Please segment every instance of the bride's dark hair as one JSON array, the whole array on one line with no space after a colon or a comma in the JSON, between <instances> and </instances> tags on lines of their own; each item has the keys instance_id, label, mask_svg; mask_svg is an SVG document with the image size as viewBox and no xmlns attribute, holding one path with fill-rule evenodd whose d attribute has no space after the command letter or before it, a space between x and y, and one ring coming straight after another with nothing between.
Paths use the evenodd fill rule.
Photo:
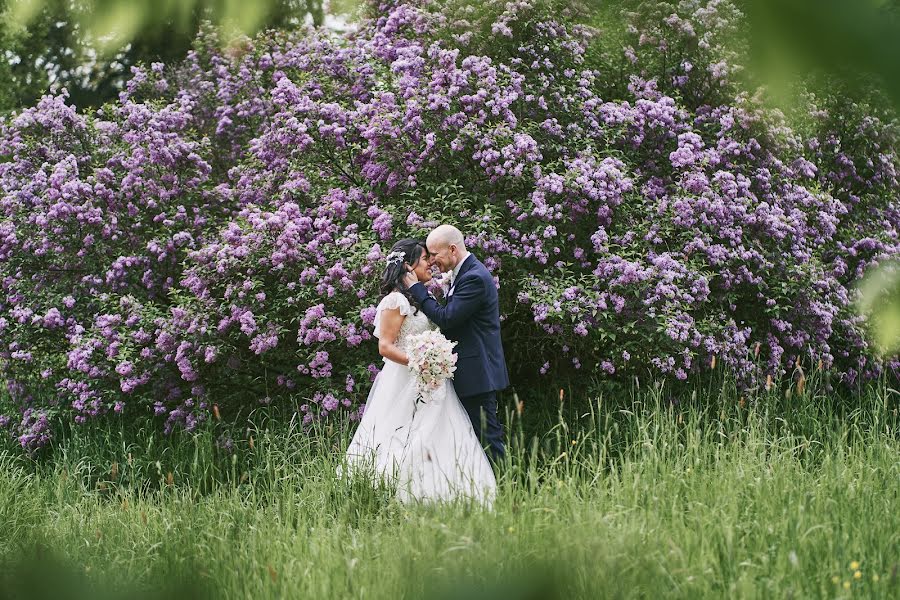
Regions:
<instances>
[{"instance_id":1,"label":"bride's dark hair","mask_svg":"<svg viewBox=\"0 0 900 600\"><path fill-rule=\"evenodd\" d=\"M418 303L407 290L402 282L407 271L407 265L415 267L418 263L422 256L422 251L426 249L423 241L412 239L402 239L394 244L387 256L389 257L395 253L402 253L402 260L396 258L392 260L386 258L387 262L383 274L380 290L382 298L394 291L399 291L408 299L415 310L414 314L418 312L419 307Z\"/></svg>"}]
</instances>

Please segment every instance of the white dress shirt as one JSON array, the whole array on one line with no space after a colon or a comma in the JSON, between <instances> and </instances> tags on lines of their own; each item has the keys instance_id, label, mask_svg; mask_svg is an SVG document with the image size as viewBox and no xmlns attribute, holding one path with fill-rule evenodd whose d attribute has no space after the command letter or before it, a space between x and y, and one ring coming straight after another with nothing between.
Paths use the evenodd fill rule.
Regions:
<instances>
[{"instance_id":1,"label":"white dress shirt","mask_svg":"<svg viewBox=\"0 0 900 600\"><path fill-rule=\"evenodd\" d=\"M451 273L450 282L451 290L455 283L455 280L464 263L468 260L472 253L469 254L455 266Z\"/></svg>"}]
</instances>

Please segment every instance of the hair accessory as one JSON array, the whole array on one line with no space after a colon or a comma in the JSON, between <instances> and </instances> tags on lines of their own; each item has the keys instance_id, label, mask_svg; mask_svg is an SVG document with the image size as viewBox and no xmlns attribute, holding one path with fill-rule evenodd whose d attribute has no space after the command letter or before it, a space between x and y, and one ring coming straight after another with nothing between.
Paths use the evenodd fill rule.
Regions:
<instances>
[{"instance_id":1,"label":"hair accessory","mask_svg":"<svg viewBox=\"0 0 900 600\"><path fill-rule=\"evenodd\" d=\"M399 250L391 252L386 258L387 265L397 264L403 262L406 254L402 251Z\"/></svg>"}]
</instances>

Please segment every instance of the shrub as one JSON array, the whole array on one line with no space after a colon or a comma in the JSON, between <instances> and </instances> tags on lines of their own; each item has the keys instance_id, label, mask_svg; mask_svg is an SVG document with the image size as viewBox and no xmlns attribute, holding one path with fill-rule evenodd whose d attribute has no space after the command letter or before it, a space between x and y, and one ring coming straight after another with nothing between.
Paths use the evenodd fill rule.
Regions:
<instances>
[{"instance_id":1,"label":"shrub","mask_svg":"<svg viewBox=\"0 0 900 600\"><path fill-rule=\"evenodd\" d=\"M545 374L617 378L660 374L682 380L724 364L747 386L814 364L829 371L841 386L897 370L898 361L877 359L865 338L865 325L852 311L855 284L868 266L898 253L896 127L869 108L826 96L795 126L744 89L736 56L720 41L741 27L741 13L728 2L661 4L634 14L615 51L589 23L592 14L541 0L521 0L474 9L472 4L382 3L356 34L341 40L322 33L270 33L223 51L214 35L206 31L184 64L137 69L118 102L93 113L78 113L60 94L4 121L0 135L0 251L3 293L0 302L0 356L10 392L4 425L29 450L48 442L51 422L81 421L108 413L154 411L166 426L194 429L217 403L228 416L253 403L291 398L307 422L341 411L355 418L379 363L370 332L383 253L395 238L424 235L436 222L452 221L467 233L467 243L496 275L501 296L506 354L519 387Z\"/></svg>"}]
</instances>

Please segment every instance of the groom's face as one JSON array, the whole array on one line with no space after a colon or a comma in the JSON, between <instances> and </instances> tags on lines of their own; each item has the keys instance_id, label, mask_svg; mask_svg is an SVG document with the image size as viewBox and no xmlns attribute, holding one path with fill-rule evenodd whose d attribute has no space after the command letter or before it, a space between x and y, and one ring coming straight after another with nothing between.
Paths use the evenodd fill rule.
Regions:
<instances>
[{"instance_id":1,"label":"groom's face","mask_svg":"<svg viewBox=\"0 0 900 600\"><path fill-rule=\"evenodd\" d=\"M458 252L454 244L432 244L428 247L429 257L429 261L432 266L436 266L441 272L447 272L452 270L456 265L456 261L458 257Z\"/></svg>"}]
</instances>

